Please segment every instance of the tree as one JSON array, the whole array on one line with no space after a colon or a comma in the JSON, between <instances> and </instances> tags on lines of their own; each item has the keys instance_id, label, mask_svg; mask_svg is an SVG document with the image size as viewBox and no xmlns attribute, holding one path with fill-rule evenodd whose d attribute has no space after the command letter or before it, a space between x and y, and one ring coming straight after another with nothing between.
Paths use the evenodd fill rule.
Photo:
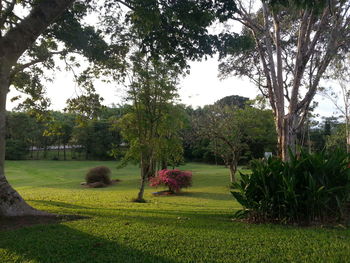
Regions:
<instances>
[{"instance_id":1,"label":"tree","mask_svg":"<svg viewBox=\"0 0 350 263\"><path fill-rule=\"evenodd\" d=\"M244 152L249 150L250 145L258 144L259 141L263 141L266 147L274 143L274 138L275 138L272 125L272 115L270 111L257 109L247 105L243 108L239 108L234 106L223 106L219 104L205 106L198 114L194 124L197 130L199 138L207 138L210 142L209 146L212 152L223 160L225 164L229 169L231 183L236 181L235 173L236 174L238 164Z\"/></svg>"},{"instance_id":2,"label":"tree","mask_svg":"<svg viewBox=\"0 0 350 263\"><path fill-rule=\"evenodd\" d=\"M5 153L5 133L6 103L7 93L9 89L12 70L17 66L17 62L22 55L31 47L39 36L75 1L71 0L46 0L35 3L37 4L22 2L21 3L30 10L27 16L18 21L13 11L18 1L14 1L5 2L1 5L2 11L0 21L1 30L0 45L0 137L0 215L5 216L33 215L48 214L44 212L38 211L29 206L15 190L11 187L6 179L4 167Z\"/></svg>"},{"instance_id":3,"label":"tree","mask_svg":"<svg viewBox=\"0 0 350 263\"><path fill-rule=\"evenodd\" d=\"M334 88L323 88L321 94L330 100L341 114L345 120L345 129L346 149L349 154L350 152L350 89L349 85L350 79L350 70L349 66L350 60L350 54L346 53L345 55L341 55L333 64L330 70L330 77L338 82L340 90L338 93Z\"/></svg>"},{"instance_id":4,"label":"tree","mask_svg":"<svg viewBox=\"0 0 350 263\"><path fill-rule=\"evenodd\" d=\"M283 160L288 160L288 147L296 151L296 134L304 121L311 103L317 91L320 82L326 70L341 49L346 48L346 41L349 37L349 25L350 21L349 10L350 2L341 0L327 1L245 1L237 0L231 8L232 13L228 12L220 19L238 21L243 27L240 36L234 33L221 35L223 42L221 49L221 56L226 58L225 62L221 64L221 76L227 76L232 73L250 78L258 87L264 96L268 98L274 114L276 130L278 135L278 144L279 154Z\"/></svg>"},{"instance_id":5,"label":"tree","mask_svg":"<svg viewBox=\"0 0 350 263\"><path fill-rule=\"evenodd\" d=\"M141 170L140 174L141 180L139 193L135 201L140 202L145 202L143 197L145 185L148 179L155 175L157 162L162 161L163 154L165 148L172 147L173 140L167 140L172 134L176 134L180 127L172 125L173 121L171 112L174 108L173 103L176 96L176 86L178 78L178 71L164 61L136 53L131 59L133 63L129 87L129 99L132 103L131 111L122 117L119 123L122 136L129 143L129 148L124 158L124 162L131 160L135 160L140 163ZM169 143L168 147L163 146L165 145ZM171 152L176 149L170 149Z\"/></svg>"}]
</instances>

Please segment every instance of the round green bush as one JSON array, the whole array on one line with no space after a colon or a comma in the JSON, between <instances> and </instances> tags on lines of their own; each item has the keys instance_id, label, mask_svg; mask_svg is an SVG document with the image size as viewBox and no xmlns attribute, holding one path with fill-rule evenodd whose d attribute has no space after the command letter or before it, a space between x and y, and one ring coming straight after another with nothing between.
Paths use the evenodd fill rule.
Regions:
<instances>
[{"instance_id":1,"label":"round green bush","mask_svg":"<svg viewBox=\"0 0 350 263\"><path fill-rule=\"evenodd\" d=\"M87 172L85 179L88 185L89 184L99 182L109 185L111 184L111 180L110 177L111 171L108 167L104 166L100 166L92 168Z\"/></svg>"}]
</instances>

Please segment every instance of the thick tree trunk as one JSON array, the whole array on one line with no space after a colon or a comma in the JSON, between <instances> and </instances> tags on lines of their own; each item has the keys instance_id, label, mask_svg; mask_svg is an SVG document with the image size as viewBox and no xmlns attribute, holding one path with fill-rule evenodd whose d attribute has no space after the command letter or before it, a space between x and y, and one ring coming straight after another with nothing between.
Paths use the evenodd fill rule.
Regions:
<instances>
[{"instance_id":1,"label":"thick tree trunk","mask_svg":"<svg viewBox=\"0 0 350 263\"><path fill-rule=\"evenodd\" d=\"M6 115L6 100L7 94L9 87L9 78L10 74L9 69L5 67L6 61L0 59L0 216L12 216L35 215L48 215L48 213L36 210L27 204L21 197L10 185L6 179L4 166L5 164L5 127L6 123L5 119Z\"/></svg>"},{"instance_id":2,"label":"thick tree trunk","mask_svg":"<svg viewBox=\"0 0 350 263\"><path fill-rule=\"evenodd\" d=\"M296 129L297 121L297 116L288 114L290 115L285 116L282 120L275 117L275 122L278 139L278 156L284 161L289 161L290 157L289 151L291 151L294 155L296 152L297 127Z\"/></svg>"}]
</instances>

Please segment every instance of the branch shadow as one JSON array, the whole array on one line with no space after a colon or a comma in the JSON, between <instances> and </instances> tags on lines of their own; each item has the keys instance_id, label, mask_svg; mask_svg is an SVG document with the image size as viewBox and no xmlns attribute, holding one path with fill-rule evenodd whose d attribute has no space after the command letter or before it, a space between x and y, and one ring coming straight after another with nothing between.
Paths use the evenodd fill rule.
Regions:
<instances>
[{"instance_id":1,"label":"branch shadow","mask_svg":"<svg viewBox=\"0 0 350 263\"><path fill-rule=\"evenodd\" d=\"M17 262L24 262L31 261L42 263L50 262L51 263L74 263L79 262L83 263L87 262L89 263L118 262L153 263L157 262L162 263L176 263L177 261L152 254L147 251L143 251L123 245L117 242L108 240L74 229L62 224L56 225L45 225L32 227L14 231L1 233L0 248L5 250L2 257L1 262L10 262L15 258ZM16 236L21 238L13 238Z\"/></svg>"}]
</instances>

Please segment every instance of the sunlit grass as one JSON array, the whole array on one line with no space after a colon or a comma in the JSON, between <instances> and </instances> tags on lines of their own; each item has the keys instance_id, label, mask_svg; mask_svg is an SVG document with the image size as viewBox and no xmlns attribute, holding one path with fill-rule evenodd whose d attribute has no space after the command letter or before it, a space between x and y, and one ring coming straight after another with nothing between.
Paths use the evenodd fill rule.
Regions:
<instances>
[{"instance_id":1,"label":"sunlit grass","mask_svg":"<svg viewBox=\"0 0 350 263\"><path fill-rule=\"evenodd\" d=\"M153 197L151 193L158 190L146 188L145 199L149 201L144 204L129 202L136 196L138 188L138 170L136 166L129 166L117 171L115 162L31 161L17 162L7 162L7 175L11 183L32 206L54 213L82 215L90 218L51 225L39 225L0 233L0 262L221 262L350 262L350 231L341 229L303 228L268 225L253 225L231 221L232 215L240 206L233 199L229 191L229 181L228 170L223 167L199 164L189 164L181 168L195 172L193 188L185 189L181 195L173 196ZM119 184L103 189L87 189L80 186L87 169L98 165L107 165L113 170L113 177L123 181Z\"/></svg>"}]
</instances>

